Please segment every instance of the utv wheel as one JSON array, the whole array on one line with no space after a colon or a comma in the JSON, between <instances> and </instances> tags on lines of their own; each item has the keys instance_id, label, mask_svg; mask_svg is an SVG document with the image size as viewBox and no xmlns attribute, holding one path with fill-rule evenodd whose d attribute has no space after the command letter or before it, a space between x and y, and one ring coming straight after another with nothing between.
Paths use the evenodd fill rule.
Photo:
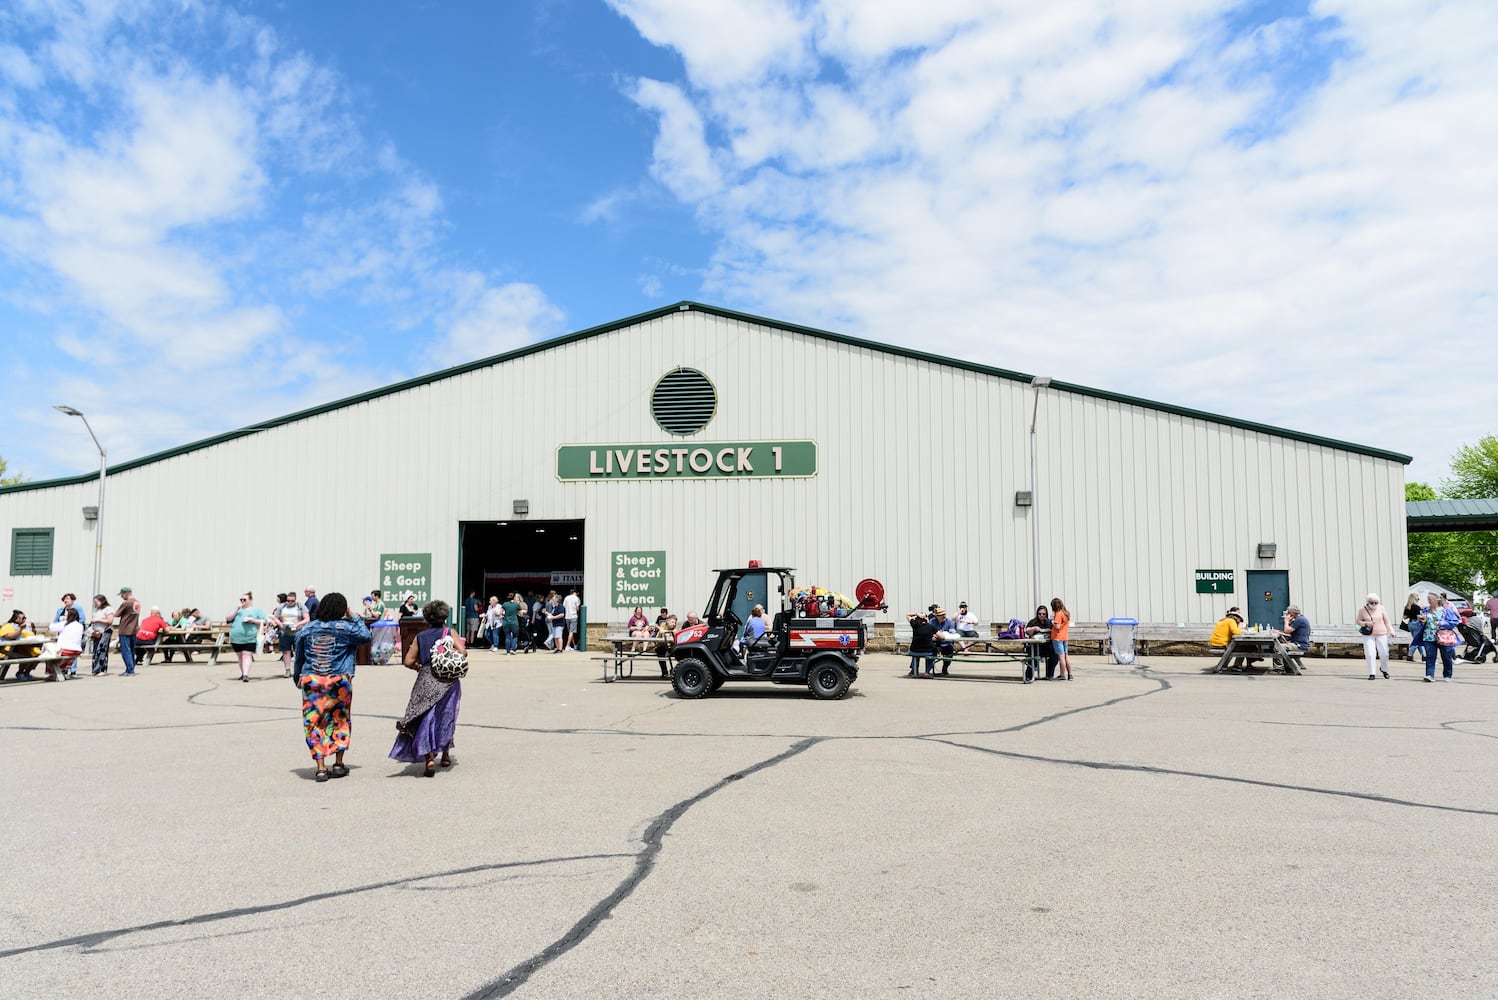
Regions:
<instances>
[{"instance_id":1,"label":"utv wheel","mask_svg":"<svg viewBox=\"0 0 1498 1000\"><path fill-rule=\"evenodd\" d=\"M850 681L844 667L834 660L824 660L812 665L809 673L808 684L811 691L816 698L826 700L841 699L848 689Z\"/></svg>"},{"instance_id":2,"label":"utv wheel","mask_svg":"<svg viewBox=\"0 0 1498 1000\"><path fill-rule=\"evenodd\" d=\"M713 689L713 674L702 660L694 657L680 660L673 671L672 680L673 687L680 697L687 699L701 699Z\"/></svg>"}]
</instances>

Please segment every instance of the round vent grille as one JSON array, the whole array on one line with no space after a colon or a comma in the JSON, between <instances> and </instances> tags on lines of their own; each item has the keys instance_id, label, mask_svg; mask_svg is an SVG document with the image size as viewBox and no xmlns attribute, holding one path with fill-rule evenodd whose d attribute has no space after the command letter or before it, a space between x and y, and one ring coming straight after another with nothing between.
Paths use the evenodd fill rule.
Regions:
<instances>
[{"instance_id":1,"label":"round vent grille","mask_svg":"<svg viewBox=\"0 0 1498 1000\"><path fill-rule=\"evenodd\" d=\"M717 400L714 386L702 372L688 368L677 368L664 375L654 388L651 399L651 411L654 418L663 429L674 435L690 435L702 430L711 420L715 413Z\"/></svg>"}]
</instances>

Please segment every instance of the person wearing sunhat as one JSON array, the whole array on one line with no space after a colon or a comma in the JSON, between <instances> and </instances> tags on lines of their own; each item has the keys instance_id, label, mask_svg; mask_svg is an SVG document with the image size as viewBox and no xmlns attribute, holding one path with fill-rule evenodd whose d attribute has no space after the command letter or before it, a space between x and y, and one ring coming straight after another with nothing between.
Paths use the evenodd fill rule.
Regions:
<instances>
[{"instance_id":1,"label":"person wearing sunhat","mask_svg":"<svg viewBox=\"0 0 1498 1000\"><path fill-rule=\"evenodd\" d=\"M120 601L114 613L115 629L118 646L125 669L123 676L130 677L135 675L135 644L140 621L140 602L133 597L132 587L126 586L120 589L119 594Z\"/></svg>"},{"instance_id":2,"label":"person wearing sunhat","mask_svg":"<svg viewBox=\"0 0 1498 1000\"><path fill-rule=\"evenodd\" d=\"M949 616L945 608L938 604L934 604L929 609L931 625L935 631L933 637L935 645L936 658L943 662L939 674L945 676L952 661L955 651L954 641L958 638L957 626L955 620Z\"/></svg>"}]
</instances>

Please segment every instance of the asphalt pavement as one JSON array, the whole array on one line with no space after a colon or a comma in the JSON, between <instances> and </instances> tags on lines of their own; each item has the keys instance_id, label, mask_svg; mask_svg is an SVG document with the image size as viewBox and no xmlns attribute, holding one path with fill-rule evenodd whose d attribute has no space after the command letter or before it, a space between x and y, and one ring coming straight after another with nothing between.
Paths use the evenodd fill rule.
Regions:
<instances>
[{"instance_id":1,"label":"asphalt pavement","mask_svg":"<svg viewBox=\"0 0 1498 1000\"><path fill-rule=\"evenodd\" d=\"M9 997L1084 997L1497 997L1498 985L1498 667L1458 665L1456 682L1423 684L1415 664L1395 663L1393 679L1368 681L1361 660L1307 658L1307 675L1207 676L1208 659L1152 658L1133 669L1076 656L1074 681L1022 685L1005 665L967 664L946 680L905 679L903 657L869 655L847 699L821 703L801 688L730 684L702 701L681 701L658 676L607 684L587 654L512 656L476 651L464 689L454 766L431 779L386 757L414 675L396 665L359 668L349 777L318 784L302 737L297 692L268 656L245 685L232 664L147 664L138 677L0 684L6 866L0 910L0 996Z\"/></svg>"}]
</instances>

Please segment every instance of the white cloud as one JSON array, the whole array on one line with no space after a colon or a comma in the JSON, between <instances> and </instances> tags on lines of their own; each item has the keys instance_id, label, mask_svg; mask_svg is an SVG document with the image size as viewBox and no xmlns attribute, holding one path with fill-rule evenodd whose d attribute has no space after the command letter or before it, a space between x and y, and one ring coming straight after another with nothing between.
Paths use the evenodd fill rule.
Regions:
<instances>
[{"instance_id":1,"label":"white cloud","mask_svg":"<svg viewBox=\"0 0 1498 1000\"><path fill-rule=\"evenodd\" d=\"M656 112L661 117L654 151L653 174L677 196L687 200L696 200L716 192L721 184L719 170L707 145L701 116L678 87L649 79L641 79L634 84L629 95L643 108Z\"/></svg>"},{"instance_id":2,"label":"white cloud","mask_svg":"<svg viewBox=\"0 0 1498 1000\"><path fill-rule=\"evenodd\" d=\"M1246 9L1224 0L1044 5L955 0L913 4L821 0L796 7L798 38L748 46L759 62L723 74L704 70L716 50L689 18L617 5L652 40L680 50L688 78L658 84L661 133L651 171L719 237L704 295L727 304L899 343L942 346L951 354L1417 454L1416 477L1434 478L1460 438L1443 434L1438 444L1407 416L1419 384L1407 362L1423 340L1461 346L1464 368L1484 371L1498 364L1495 297L1498 119L1488 111L1498 99L1498 10L1477 0L1318 2L1309 16L1233 28ZM1482 379L1467 396L1475 416L1493 411L1498 392Z\"/></svg>"},{"instance_id":3,"label":"white cloud","mask_svg":"<svg viewBox=\"0 0 1498 1000\"><path fill-rule=\"evenodd\" d=\"M489 354L560 329L561 313L537 287L455 264L443 243L449 228L443 193L387 140L366 133L338 73L286 45L256 19L195 0L25 2L11 23L27 36L23 56L0 48L0 262L6 304L38 320L22 349L35 360L31 378L84 409L110 444L111 459L125 459L388 382L391 363L405 371L453 363L453 352ZM15 414L19 440L50 437L56 414L29 402ZM407 357L368 356L365 341L403 330ZM52 475L56 453L27 461L12 448L12 455L34 475Z\"/></svg>"},{"instance_id":4,"label":"white cloud","mask_svg":"<svg viewBox=\"0 0 1498 1000\"><path fill-rule=\"evenodd\" d=\"M681 52L693 79L711 87L755 82L768 74L788 72L805 63L801 24L788 4L774 0L738 0L729 4L703 3L699 0L607 0L614 9L631 20L642 35L657 45L670 46Z\"/></svg>"},{"instance_id":5,"label":"white cloud","mask_svg":"<svg viewBox=\"0 0 1498 1000\"><path fill-rule=\"evenodd\" d=\"M481 274L454 275L455 302L445 339L440 344L436 357L443 365L453 365L506 352L562 332L564 315L537 286L524 283L514 283L493 287Z\"/></svg>"}]
</instances>

